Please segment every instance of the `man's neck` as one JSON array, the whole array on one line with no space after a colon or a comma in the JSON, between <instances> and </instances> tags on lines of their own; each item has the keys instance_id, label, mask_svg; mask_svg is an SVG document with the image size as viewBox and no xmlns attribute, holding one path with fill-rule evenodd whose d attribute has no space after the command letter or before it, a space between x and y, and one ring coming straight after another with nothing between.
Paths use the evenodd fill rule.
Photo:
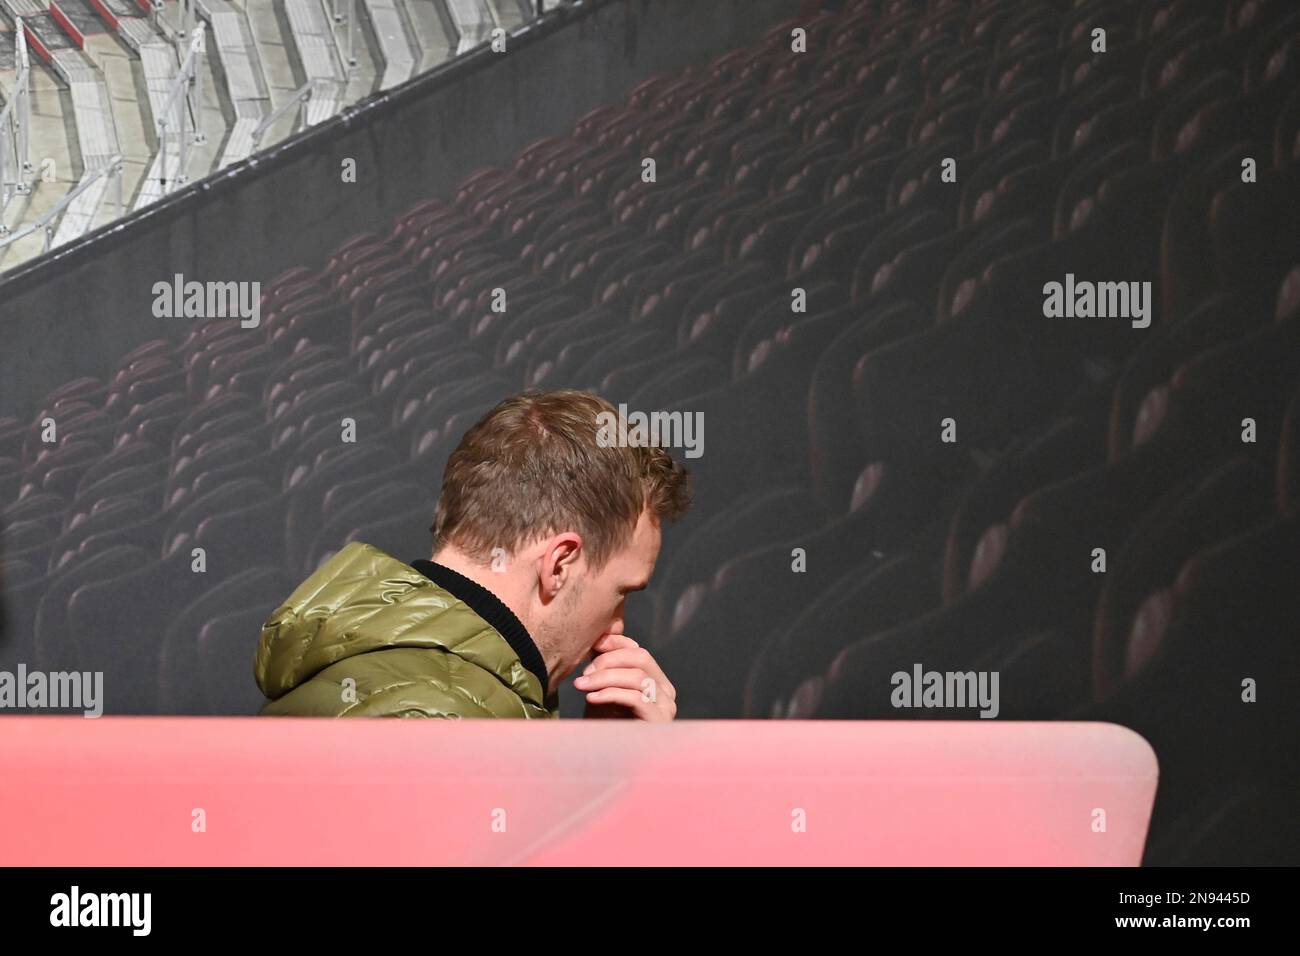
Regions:
<instances>
[{"instance_id":1,"label":"man's neck","mask_svg":"<svg viewBox=\"0 0 1300 956\"><path fill-rule=\"evenodd\" d=\"M548 677L548 685L542 689L545 695L549 695L554 687L557 664L557 656L553 648L548 645L543 634L534 628L527 612L527 607L519 588L514 586L507 572L494 570L453 547L444 547L431 556L430 560L452 570L473 581L490 592L515 614L526 630L542 656Z\"/></svg>"}]
</instances>

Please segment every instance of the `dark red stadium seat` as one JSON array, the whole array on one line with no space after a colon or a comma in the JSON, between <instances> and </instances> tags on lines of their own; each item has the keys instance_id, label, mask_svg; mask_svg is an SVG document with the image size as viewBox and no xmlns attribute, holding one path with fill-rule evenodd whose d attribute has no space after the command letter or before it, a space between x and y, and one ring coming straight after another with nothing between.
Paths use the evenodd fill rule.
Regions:
<instances>
[{"instance_id":1,"label":"dark red stadium seat","mask_svg":"<svg viewBox=\"0 0 1300 956\"><path fill-rule=\"evenodd\" d=\"M1102 461L1101 422L1084 418L1062 420L1041 435L1035 435L1019 448L1013 447L997 460L964 491L947 530L943 560L942 595L944 603L952 603L971 586L972 568L987 566L990 556L978 553L979 546L996 547L1005 540L1005 534L985 539L990 529L1004 526L1017 502L1033 491L1088 469Z\"/></svg>"},{"instance_id":2,"label":"dark red stadium seat","mask_svg":"<svg viewBox=\"0 0 1300 956\"><path fill-rule=\"evenodd\" d=\"M305 569L309 570L318 566L325 557L341 548L350 538L349 533L361 528L385 524L393 519L395 510L411 519L412 506L401 507L402 503L419 503L427 493L427 487L416 483L397 481L369 480L351 494L345 495L343 501L331 501L328 495L320 524L306 553ZM396 551L405 555L421 556L428 552L431 538L428 529L433 513L426 507L420 507L420 518L409 522L404 530L393 528L389 533L389 543L391 547L394 531L401 545ZM382 547L377 541L368 541L378 547Z\"/></svg>"},{"instance_id":3,"label":"dark red stadium seat","mask_svg":"<svg viewBox=\"0 0 1300 956\"><path fill-rule=\"evenodd\" d=\"M261 609L265 619L292 590L297 582L277 566L253 565L209 587L206 591L181 604L170 619L158 645L157 669L155 673L158 712L166 714L194 714L207 712L204 691L205 682L199 654L199 637L206 623L230 613L232 608ZM246 635L247 651L242 661L227 661L223 666L251 669L257 634L253 632Z\"/></svg>"},{"instance_id":4,"label":"dark red stadium seat","mask_svg":"<svg viewBox=\"0 0 1300 956\"><path fill-rule=\"evenodd\" d=\"M70 603L76 591L84 585L107 580L149 565L150 555L138 547L120 546L91 555L84 561L71 564L51 577L37 609L33 624L34 658L39 668L46 671L79 670L80 640L92 640L97 631L94 627L80 634L73 632L69 618Z\"/></svg>"},{"instance_id":5,"label":"dark red stadium seat","mask_svg":"<svg viewBox=\"0 0 1300 956\"><path fill-rule=\"evenodd\" d=\"M1256 462L1240 458L1199 474L1185 495L1174 494L1137 524L1118 553L1102 589L1094 619L1092 665L1092 683L1098 696L1107 696L1120 684L1125 667L1124 656L1134 618L1144 598L1172 582L1182 564L1194 553L1268 517L1273 505L1273 477Z\"/></svg>"},{"instance_id":6,"label":"dark red stadium seat","mask_svg":"<svg viewBox=\"0 0 1300 956\"><path fill-rule=\"evenodd\" d=\"M752 718L779 718L787 715L791 696L804 679L823 673L837 653L859 635L892 627L932 606L936 592L932 568L927 568L925 558L909 553L892 559L882 565L875 558L838 576L785 629L771 634L755 657L746 682L744 700L744 716Z\"/></svg>"}]
</instances>

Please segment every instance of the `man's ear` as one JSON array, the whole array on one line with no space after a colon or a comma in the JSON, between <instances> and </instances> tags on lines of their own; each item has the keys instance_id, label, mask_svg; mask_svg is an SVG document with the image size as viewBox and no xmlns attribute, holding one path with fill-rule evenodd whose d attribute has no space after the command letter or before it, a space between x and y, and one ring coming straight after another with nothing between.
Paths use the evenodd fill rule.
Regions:
<instances>
[{"instance_id":1,"label":"man's ear","mask_svg":"<svg viewBox=\"0 0 1300 956\"><path fill-rule=\"evenodd\" d=\"M539 579L540 589L544 600L548 601L554 598L566 588L571 586L576 566L582 555L582 537L575 532L562 532L549 539L542 550L539 559Z\"/></svg>"}]
</instances>

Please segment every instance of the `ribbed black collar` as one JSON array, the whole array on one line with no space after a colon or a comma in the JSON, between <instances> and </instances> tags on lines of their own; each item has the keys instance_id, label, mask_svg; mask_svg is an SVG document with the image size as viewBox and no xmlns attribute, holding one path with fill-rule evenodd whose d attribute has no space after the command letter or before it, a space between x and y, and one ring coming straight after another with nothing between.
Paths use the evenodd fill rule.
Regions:
<instances>
[{"instance_id":1,"label":"ribbed black collar","mask_svg":"<svg viewBox=\"0 0 1300 956\"><path fill-rule=\"evenodd\" d=\"M410 562L412 567L460 600L498 632L517 654L522 664L539 679L544 700L549 697L549 679L543 657L527 630L515 614L495 595L477 582L448 567L432 561L422 559Z\"/></svg>"}]
</instances>

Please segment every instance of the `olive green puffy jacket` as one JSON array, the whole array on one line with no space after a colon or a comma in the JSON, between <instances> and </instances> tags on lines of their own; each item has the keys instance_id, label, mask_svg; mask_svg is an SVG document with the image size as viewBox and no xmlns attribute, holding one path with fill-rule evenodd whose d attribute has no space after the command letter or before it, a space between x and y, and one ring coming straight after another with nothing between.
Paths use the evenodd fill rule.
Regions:
<instances>
[{"instance_id":1,"label":"olive green puffy jacket","mask_svg":"<svg viewBox=\"0 0 1300 956\"><path fill-rule=\"evenodd\" d=\"M255 655L254 676L263 693L271 699L260 712L265 715L559 718L558 693L547 696L537 676L524 665L504 637L460 600L410 566L369 545L353 541L306 579L265 622Z\"/></svg>"}]
</instances>

